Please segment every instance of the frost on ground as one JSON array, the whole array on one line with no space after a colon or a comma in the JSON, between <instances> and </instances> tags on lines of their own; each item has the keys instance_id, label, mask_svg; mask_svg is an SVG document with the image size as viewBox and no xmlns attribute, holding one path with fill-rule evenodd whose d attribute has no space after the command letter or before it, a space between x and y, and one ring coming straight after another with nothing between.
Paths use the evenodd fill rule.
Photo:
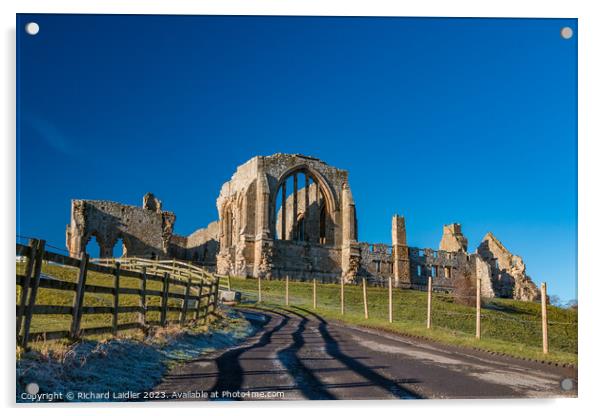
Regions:
<instances>
[{"instance_id":1,"label":"frost on ground","mask_svg":"<svg viewBox=\"0 0 602 416\"><path fill-rule=\"evenodd\" d=\"M100 341L84 341L61 348L54 344L52 348L45 351L31 351L22 355L17 361L16 373L17 389L17 402L28 402L32 401L25 398L26 386L30 383L36 383L39 387L39 393L62 393L63 398L69 392L138 392L151 390L161 379L166 370L179 362L189 360L216 350L238 344L254 332L255 327L233 310L222 310L220 318L213 322L207 331L200 332L194 329L184 329L177 327L158 328L141 340L122 338L116 338Z\"/></svg>"}]
</instances>

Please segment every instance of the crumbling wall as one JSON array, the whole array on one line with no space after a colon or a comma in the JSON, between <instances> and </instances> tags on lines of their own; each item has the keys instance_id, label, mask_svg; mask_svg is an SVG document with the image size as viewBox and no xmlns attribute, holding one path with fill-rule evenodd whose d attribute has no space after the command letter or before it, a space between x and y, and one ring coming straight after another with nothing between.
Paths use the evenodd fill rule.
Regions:
<instances>
[{"instance_id":1,"label":"crumbling wall","mask_svg":"<svg viewBox=\"0 0 602 416\"><path fill-rule=\"evenodd\" d=\"M432 277L434 290L448 291L452 291L454 279L465 277L467 273L472 273L472 268L470 258L466 253L460 252L450 252L425 248L425 249L410 247L409 250L411 283L412 287L419 288L427 287L428 277Z\"/></svg>"},{"instance_id":2,"label":"crumbling wall","mask_svg":"<svg viewBox=\"0 0 602 416\"><path fill-rule=\"evenodd\" d=\"M392 246L384 244L359 242L361 265L357 276L368 278L375 283L382 283L390 277L394 277L393 268L393 263Z\"/></svg>"},{"instance_id":3,"label":"crumbling wall","mask_svg":"<svg viewBox=\"0 0 602 416\"><path fill-rule=\"evenodd\" d=\"M462 233L461 229L461 225L457 223L452 223L454 224L444 225L442 238L439 245L439 250L450 252L458 252L460 251L466 253L467 251L468 242L466 238Z\"/></svg>"},{"instance_id":4,"label":"crumbling wall","mask_svg":"<svg viewBox=\"0 0 602 416\"><path fill-rule=\"evenodd\" d=\"M154 209L147 209L140 207L125 205L109 201L91 200L73 200L71 208L71 220L66 230L66 243L71 255L78 258L86 251L86 247L92 237L95 237L100 247L100 257L112 257L114 248L118 240L122 239L124 247L124 255L160 258L167 256L168 251L175 221L175 215L167 211L157 210L157 201L152 194L147 194L144 200L153 201Z\"/></svg>"},{"instance_id":5,"label":"crumbling wall","mask_svg":"<svg viewBox=\"0 0 602 416\"><path fill-rule=\"evenodd\" d=\"M188 236L182 236L174 234L171 239L169 252L170 256L178 259L191 261L210 270L214 270L216 265L216 257L219 250L219 223L216 220L204 228L199 229Z\"/></svg>"},{"instance_id":6,"label":"crumbling wall","mask_svg":"<svg viewBox=\"0 0 602 416\"><path fill-rule=\"evenodd\" d=\"M497 296L531 301L539 299L540 295L539 291L531 279L526 273L526 267L521 257L513 254L491 233L487 233L477 249L477 253L487 262L491 270L492 282L493 289Z\"/></svg>"}]
</instances>

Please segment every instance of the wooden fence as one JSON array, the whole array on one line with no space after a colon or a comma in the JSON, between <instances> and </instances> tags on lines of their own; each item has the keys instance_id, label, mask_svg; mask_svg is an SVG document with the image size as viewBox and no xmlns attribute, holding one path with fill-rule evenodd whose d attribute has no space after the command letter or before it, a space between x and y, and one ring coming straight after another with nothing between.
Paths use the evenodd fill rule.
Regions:
<instances>
[{"instance_id":1,"label":"wooden fence","mask_svg":"<svg viewBox=\"0 0 602 416\"><path fill-rule=\"evenodd\" d=\"M548 354L549 350L548 335L548 330L549 322L547 316L548 303L547 286L544 281L541 285L541 314L542 350L543 354ZM475 295L462 295L463 298L470 298L475 300L475 339L481 339L481 279L476 279ZM427 282L427 292L425 309L426 321L426 329L433 329L433 296L434 290L432 277L429 276ZM364 319L368 320L370 316L367 287L367 279L361 279L362 302ZM355 284L346 284L343 279L340 279L340 291L339 300L340 314L345 315L349 306L345 299L346 287L350 286ZM393 287L392 278L388 277L388 322L392 324L394 319L393 300ZM317 279L313 279L311 286L312 293L311 297L313 309L317 309L319 295L318 288ZM285 276L284 283L284 306L291 306L289 292L289 278ZM263 300L262 289L262 278L257 278L257 302L261 304ZM567 325L576 325L576 322L553 322L554 324ZM461 312L449 312L453 314L473 317L472 314ZM527 321L518 319L526 323L532 323L537 321Z\"/></svg>"},{"instance_id":2,"label":"wooden fence","mask_svg":"<svg viewBox=\"0 0 602 416\"><path fill-rule=\"evenodd\" d=\"M155 273L160 267L153 269L143 264L139 268L129 267L122 267L118 261L109 266L91 262L87 254L81 260L45 250L45 240L31 239L28 245L16 244L16 255L26 262L23 274L16 273L16 284L22 288L16 307L17 344L26 348L31 339L58 339L63 338L78 339L86 335L109 333L132 329L144 329L154 325L164 326L169 323L177 322L182 325L200 320L206 321L208 316L214 313L218 302L219 276L196 270L185 275L183 271L173 276L169 272ZM71 324L69 330L30 332L33 315L71 315ZM44 261L78 268L77 282L54 279L43 278L42 267ZM39 304L37 296L40 288L59 290L73 293L73 306L46 305ZM82 316L93 314L112 314L112 322L110 326L81 328ZM84 296L88 293L112 295L113 306L84 306ZM89 270L112 276L112 286L91 285L86 282ZM120 306L119 295L136 295L139 299L139 305ZM119 324L119 313L138 313L138 321ZM140 284L139 288L120 287L120 280L125 277L137 279ZM147 321L147 312L160 312L160 321ZM162 290L151 290L147 288L147 282L160 282ZM148 297L159 297L160 306L147 305ZM168 320L168 312L179 312L179 320ZM180 306L168 306L169 299L179 300ZM182 288L184 293L175 293L169 289L173 286Z\"/></svg>"}]
</instances>

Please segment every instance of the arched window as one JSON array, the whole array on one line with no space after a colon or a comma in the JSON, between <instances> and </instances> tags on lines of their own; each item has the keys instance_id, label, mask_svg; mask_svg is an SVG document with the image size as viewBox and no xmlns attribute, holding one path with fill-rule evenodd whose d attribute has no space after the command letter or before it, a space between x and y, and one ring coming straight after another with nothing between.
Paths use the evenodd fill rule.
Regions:
<instances>
[{"instance_id":1,"label":"arched window","mask_svg":"<svg viewBox=\"0 0 602 416\"><path fill-rule=\"evenodd\" d=\"M84 251L89 254L91 258L97 258L101 257L101 243L100 243L95 235L92 235L90 239L86 242L86 246L84 247Z\"/></svg>"},{"instance_id":2,"label":"arched window","mask_svg":"<svg viewBox=\"0 0 602 416\"><path fill-rule=\"evenodd\" d=\"M328 224L330 220L329 209L323 187L312 172L302 167L290 172L281 178L273 200L273 209L272 214L275 239L326 244L333 243L333 236L328 235Z\"/></svg>"}]
</instances>

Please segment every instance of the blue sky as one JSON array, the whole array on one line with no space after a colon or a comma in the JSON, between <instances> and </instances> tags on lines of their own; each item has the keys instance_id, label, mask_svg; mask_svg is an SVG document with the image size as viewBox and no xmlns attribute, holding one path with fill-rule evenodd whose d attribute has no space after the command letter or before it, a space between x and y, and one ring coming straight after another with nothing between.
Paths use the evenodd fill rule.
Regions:
<instances>
[{"instance_id":1,"label":"blue sky","mask_svg":"<svg viewBox=\"0 0 602 416\"><path fill-rule=\"evenodd\" d=\"M63 248L71 198L104 199L139 205L145 192L153 191L177 217L176 233L187 234L217 218L215 201L222 183L229 179L238 165L254 156L278 153L303 153L348 170L358 213L360 241L389 243L391 217L395 212L405 216L411 246L437 247L444 223L461 222L472 252L488 230L493 232L511 251L523 257L534 282L548 281L549 292L566 300L576 298L577 194L577 19L320 18L307 17L17 15L18 53L17 234L44 238L51 244ZM22 28L30 21L39 22L40 32L35 36L27 35ZM562 27L571 26L576 36L567 40L559 35Z\"/></svg>"}]
</instances>

